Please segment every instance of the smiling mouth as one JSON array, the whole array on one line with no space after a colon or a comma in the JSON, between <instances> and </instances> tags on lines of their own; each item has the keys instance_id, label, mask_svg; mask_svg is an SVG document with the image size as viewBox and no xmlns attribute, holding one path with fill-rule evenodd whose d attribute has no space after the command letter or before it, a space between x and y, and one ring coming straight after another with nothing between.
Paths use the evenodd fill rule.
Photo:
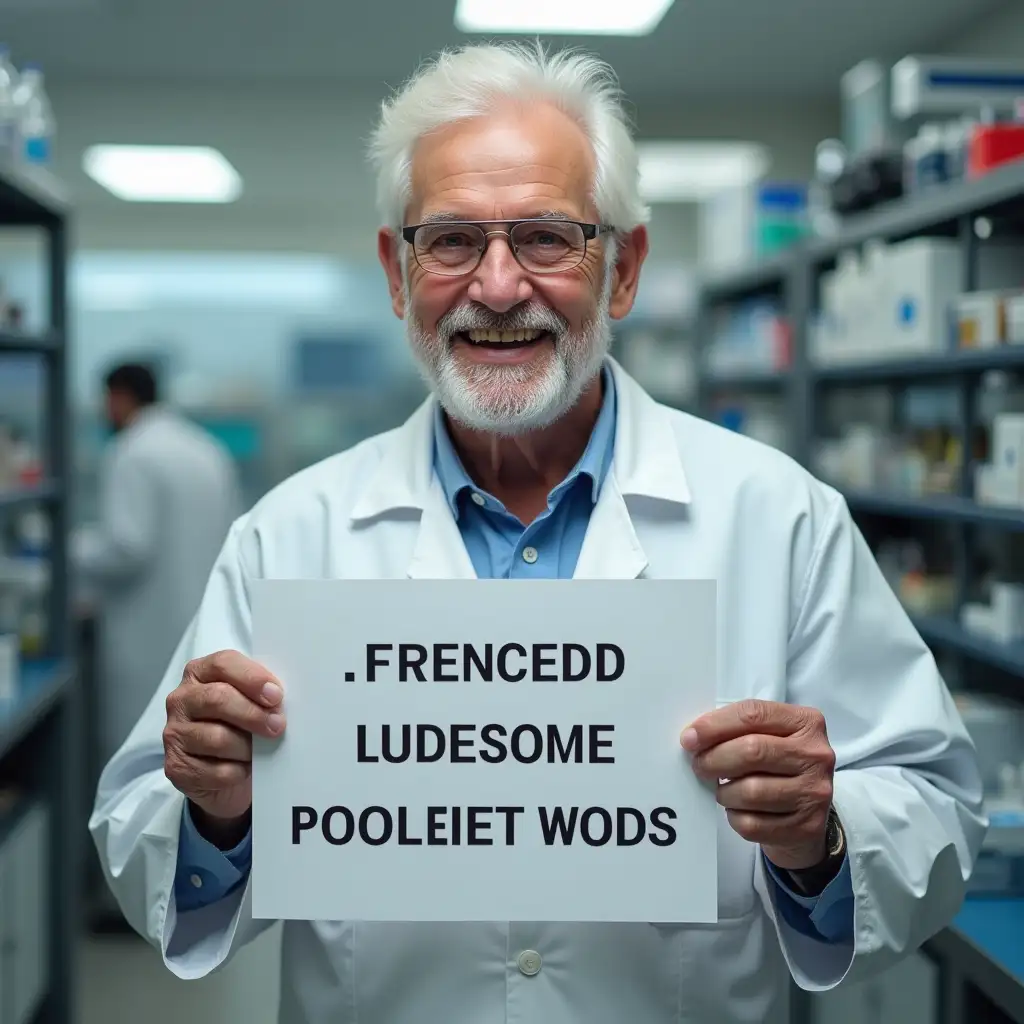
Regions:
<instances>
[{"instance_id":1,"label":"smiling mouth","mask_svg":"<svg viewBox=\"0 0 1024 1024\"><path fill-rule=\"evenodd\" d=\"M493 330L471 330L466 332L460 332L455 337L459 340L477 347L499 349L507 349L520 348L536 345L550 338L550 333L546 331L530 330L501 331Z\"/></svg>"}]
</instances>

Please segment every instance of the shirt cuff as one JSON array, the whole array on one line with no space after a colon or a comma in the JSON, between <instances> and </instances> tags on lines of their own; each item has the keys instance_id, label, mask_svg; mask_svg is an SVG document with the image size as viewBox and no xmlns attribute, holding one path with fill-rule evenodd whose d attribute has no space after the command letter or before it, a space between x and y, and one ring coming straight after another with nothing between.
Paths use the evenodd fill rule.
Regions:
<instances>
[{"instance_id":1,"label":"shirt cuff","mask_svg":"<svg viewBox=\"0 0 1024 1024\"><path fill-rule=\"evenodd\" d=\"M818 896L808 896L797 893L784 881L784 876L761 852L767 875L779 891L778 909L790 927L804 935L820 938L827 942L835 944L852 942L854 933L854 899L851 871L848 854L844 856L839 872Z\"/></svg>"},{"instance_id":2,"label":"shirt cuff","mask_svg":"<svg viewBox=\"0 0 1024 1024\"><path fill-rule=\"evenodd\" d=\"M237 846L228 851L222 851L201 836L193 821L186 801L183 809L175 881L175 898L179 913L214 904L228 895L247 879L251 865L251 829Z\"/></svg>"}]
</instances>

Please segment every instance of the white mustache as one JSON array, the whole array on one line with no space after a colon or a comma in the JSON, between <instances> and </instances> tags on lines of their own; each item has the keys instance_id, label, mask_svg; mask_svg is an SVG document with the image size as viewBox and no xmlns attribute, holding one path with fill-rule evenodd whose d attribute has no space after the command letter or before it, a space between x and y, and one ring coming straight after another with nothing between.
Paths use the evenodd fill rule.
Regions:
<instances>
[{"instance_id":1,"label":"white mustache","mask_svg":"<svg viewBox=\"0 0 1024 1024\"><path fill-rule=\"evenodd\" d=\"M484 307L472 305L463 305L453 308L438 321L436 332L438 340L447 342L456 334L474 330L519 331L533 330L547 332L556 337L568 331L568 323L564 318L549 308L536 304L530 304L506 314L498 314Z\"/></svg>"}]
</instances>

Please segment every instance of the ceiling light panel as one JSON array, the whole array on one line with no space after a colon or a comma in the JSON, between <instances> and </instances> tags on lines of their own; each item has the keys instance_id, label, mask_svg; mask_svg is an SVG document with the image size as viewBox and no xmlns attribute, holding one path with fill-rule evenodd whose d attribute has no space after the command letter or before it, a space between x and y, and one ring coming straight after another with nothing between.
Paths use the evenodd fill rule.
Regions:
<instances>
[{"instance_id":1,"label":"ceiling light panel","mask_svg":"<svg viewBox=\"0 0 1024 1024\"><path fill-rule=\"evenodd\" d=\"M0 0L0 13L7 13L12 12L38 14L59 12L98 12L103 5L103 0Z\"/></svg>"},{"instance_id":2,"label":"ceiling light panel","mask_svg":"<svg viewBox=\"0 0 1024 1024\"><path fill-rule=\"evenodd\" d=\"M86 174L116 197L130 202L205 203L229 203L237 199L242 193L242 182L238 173L218 150L208 147L108 145L96 145L87 150L83 159L83 168Z\"/></svg>"},{"instance_id":3,"label":"ceiling light panel","mask_svg":"<svg viewBox=\"0 0 1024 1024\"><path fill-rule=\"evenodd\" d=\"M462 32L526 34L642 36L655 30L674 0L458 0L455 15L455 25Z\"/></svg>"}]
</instances>

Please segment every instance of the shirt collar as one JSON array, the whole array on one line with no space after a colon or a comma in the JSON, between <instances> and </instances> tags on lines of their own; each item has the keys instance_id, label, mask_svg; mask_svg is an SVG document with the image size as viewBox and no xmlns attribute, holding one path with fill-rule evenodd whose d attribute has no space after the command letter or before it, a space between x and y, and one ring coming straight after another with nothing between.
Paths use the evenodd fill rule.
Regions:
<instances>
[{"instance_id":1,"label":"shirt collar","mask_svg":"<svg viewBox=\"0 0 1024 1024\"><path fill-rule=\"evenodd\" d=\"M590 477L592 502L596 503L613 457L616 422L616 387L613 375L606 365L602 370L604 396L598 417L582 456L565 480L552 491L552 497L559 496L576 483L581 476ZM451 441L440 405L436 403L433 420L433 445L434 469L453 514L457 518L459 514L459 497L464 491L474 489L475 485L465 469Z\"/></svg>"}]
</instances>

